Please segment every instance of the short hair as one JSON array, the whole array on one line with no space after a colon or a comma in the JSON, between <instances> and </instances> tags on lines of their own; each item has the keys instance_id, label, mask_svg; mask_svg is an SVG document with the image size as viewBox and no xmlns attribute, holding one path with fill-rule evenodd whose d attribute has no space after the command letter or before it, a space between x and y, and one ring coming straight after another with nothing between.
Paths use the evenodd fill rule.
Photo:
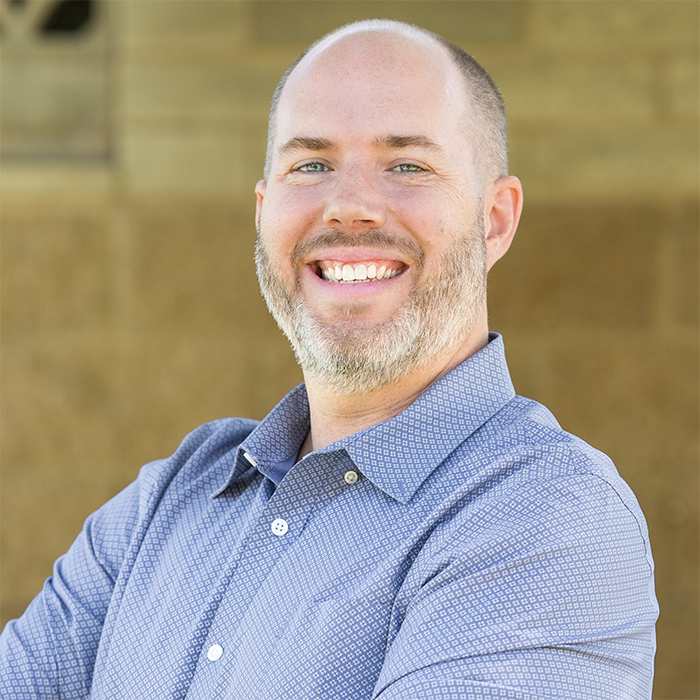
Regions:
<instances>
[{"instance_id":1,"label":"short hair","mask_svg":"<svg viewBox=\"0 0 700 700\"><path fill-rule=\"evenodd\" d=\"M327 34L306 49L287 69L280 80L273 95L269 119L266 158L264 173L265 178L269 178L276 125L276 117L280 99L288 78L296 67L311 51L326 44L330 45L343 36L364 32L393 32L421 41L439 45L444 48L463 77L472 108L471 135L475 140L475 155L477 167L484 178L491 177L495 180L508 174L508 162L505 106L500 90L486 71L473 57L451 41L432 31L407 23L384 19L373 19L355 22L341 27Z\"/></svg>"}]
</instances>

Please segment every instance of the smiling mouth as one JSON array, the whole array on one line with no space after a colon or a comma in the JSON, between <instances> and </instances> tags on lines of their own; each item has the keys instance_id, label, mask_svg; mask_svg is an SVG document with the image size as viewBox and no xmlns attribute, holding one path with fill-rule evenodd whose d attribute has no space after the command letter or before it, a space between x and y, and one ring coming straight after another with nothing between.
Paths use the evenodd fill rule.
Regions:
<instances>
[{"instance_id":1,"label":"smiling mouth","mask_svg":"<svg viewBox=\"0 0 700 700\"><path fill-rule=\"evenodd\" d=\"M350 264L332 261L316 261L316 274L324 280L336 283L366 283L392 279L406 271L406 266L399 262L366 262Z\"/></svg>"}]
</instances>

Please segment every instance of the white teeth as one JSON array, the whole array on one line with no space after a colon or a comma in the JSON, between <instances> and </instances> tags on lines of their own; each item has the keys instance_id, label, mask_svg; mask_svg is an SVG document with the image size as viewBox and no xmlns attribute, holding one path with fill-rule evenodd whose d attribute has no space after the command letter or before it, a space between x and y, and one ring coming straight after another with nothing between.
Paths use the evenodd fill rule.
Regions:
<instances>
[{"instance_id":1,"label":"white teeth","mask_svg":"<svg viewBox=\"0 0 700 700\"><path fill-rule=\"evenodd\" d=\"M346 283L361 282L365 282L369 280L386 280L394 278L402 272L402 269L391 270L385 265L380 266L377 270L376 264L365 265L363 262L356 265L345 264L341 267L339 264L320 271L322 278L328 281Z\"/></svg>"}]
</instances>

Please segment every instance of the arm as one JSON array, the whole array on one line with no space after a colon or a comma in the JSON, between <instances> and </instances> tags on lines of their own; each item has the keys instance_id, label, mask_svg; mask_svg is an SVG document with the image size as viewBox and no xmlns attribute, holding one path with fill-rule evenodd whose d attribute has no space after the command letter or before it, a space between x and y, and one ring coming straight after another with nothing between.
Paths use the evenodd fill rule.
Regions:
<instances>
[{"instance_id":1,"label":"arm","mask_svg":"<svg viewBox=\"0 0 700 700\"><path fill-rule=\"evenodd\" d=\"M0 697L9 700L42 700L52 698L78 699L88 697L93 668L104 621L121 563L138 516L138 485L136 481L88 518L81 532L66 554L56 561L52 576L46 581L40 594L34 599L20 619L8 622L0 637Z\"/></svg>"},{"instance_id":2,"label":"arm","mask_svg":"<svg viewBox=\"0 0 700 700\"><path fill-rule=\"evenodd\" d=\"M522 485L514 492L480 502L477 508L465 508L447 525L438 545L424 547L420 585L405 606L405 615L389 647L374 697L378 700L456 699L463 700L532 700L536 699L637 700L650 698L654 648L654 624L657 614L651 565L640 513L632 511L605 480L584 474L532 485Z\"/></svg>"},{"instance_id":3,"label":"arm","mask_svg":"<svg viewBox=\"0 0 700 700\"><path fill-rule=\"evenodd\" d=\"M105 640L109 635L108 611L115 611L128 580L129 571L162 496L183 466L185 481L198 473L202 464L217 465L215 457L236 446L255 425L249 421L220 420L202 425L189 434L170 458L149 463L142 468L136 481L87 518L83 529L67 553L55 562L53 575L19 620L10 621L0 636L0 699L5 700L75 700L89 697L98 649L108 651ZM203 457L186 468L190 459L201 448ZM230 468L223 463L222 476Z\"/></svg>"}]
</instances>

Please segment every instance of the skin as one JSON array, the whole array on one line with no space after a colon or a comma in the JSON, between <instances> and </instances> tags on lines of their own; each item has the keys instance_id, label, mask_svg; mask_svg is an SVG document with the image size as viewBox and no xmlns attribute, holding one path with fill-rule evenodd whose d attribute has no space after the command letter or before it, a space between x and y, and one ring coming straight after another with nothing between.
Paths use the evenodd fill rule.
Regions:
<instances>
[{"instance_id":1,"label":"skin","mask_svg":"<svg viewBox=\"0 0 700 700\"><path fill-rule=\"evenodd\" d=\"M273 267L286 285L295 286L315 316L327 323L358 323L369 330L390 318L417 285L424 284L437 269L439 259L477 216L483 220L488 270L509 249L522 209L522 189L517 178L510 176L486 182L476 169L468 125L470 107L462 79L442 47L394 33L365 32L346 36L308 55L291 74L280 101L269 178L256 183L258 228ZM489 336L485 298L474 327L455 329L454 340L420 367L392 384L358 396L339 396L304 372L311 413L311 428L299 456L393 417L410 405L433 383L486 344ZM337 284L321 279L318 271L336 263L388 265L403 272L393 279L363 284ZM353 235L379 228L406 245L378 246L315 245L313 240L330 229ZM294 256L301 244L302 256Z\"/></svg>"}]
</instances>

